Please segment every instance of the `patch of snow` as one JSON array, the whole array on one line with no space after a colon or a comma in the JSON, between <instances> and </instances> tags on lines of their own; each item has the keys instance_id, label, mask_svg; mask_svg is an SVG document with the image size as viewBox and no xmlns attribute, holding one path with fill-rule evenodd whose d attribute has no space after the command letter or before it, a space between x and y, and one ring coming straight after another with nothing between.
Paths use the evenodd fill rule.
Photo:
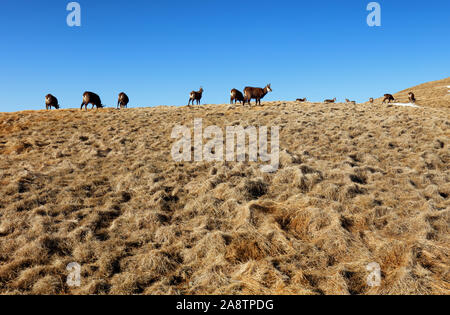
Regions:
<instances>
[{"instance_id":1,"label":"patch of snow","mask_svg":"<svg viewBox=\"0 0 450 315\"><path fill-rule=\"evenodd\" d=\"M407 107L420 108L420 107L412 103L390 103L391 105L400 106Z\"/></svg>"}]
</instances>

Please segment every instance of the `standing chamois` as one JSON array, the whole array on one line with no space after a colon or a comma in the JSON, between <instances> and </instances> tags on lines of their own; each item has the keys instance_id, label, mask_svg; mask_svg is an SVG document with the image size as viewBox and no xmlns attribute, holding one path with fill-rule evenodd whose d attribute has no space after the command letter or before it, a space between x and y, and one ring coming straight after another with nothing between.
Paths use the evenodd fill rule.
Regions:
<instances>
[{"instance_id":1,"label":"standing chamois","mask_svg":"<svg viewBox=\"0 0 450 315\"><path fill-rule=\"evenodd\" d=\"M103 106L100 97L96 94L92 92L85 92L83 95L83 102L80 109L82 110L84 105L86 110L87 110L87 108L88 104L92 104L92 109L93 109L95 105L98 108L96 109L103 108Z\"/></svg>"},{"instance_id":2,"label":"standing chamois","mask_svg":"<svg viewBox=\"0 0 450 315\"><path fill-rule=\"evenodd\" d=\"M123 92L119 94L118 102L117 107L117 109L122 108L127 108L128 102L129 104L129 99L127 95Z\"/></svg>"},{"instance_id":3,"label":"standing chamois","mask_svg":"<svg viewBox=\"0 0 450 315\"><path fill-rule=\"evenodd\" d=\"M240 91L236 89L232 89L230 94L231 96L230 100L230 104L236 104L238 102L243 103L244 101L244 95Z\"/></svg>"},{"instance_id":4,"label":"standing chamois","mask_svg":"<svg viewBox=\"0 0 450 315\"><path fill-rule=\"evenodd\" d=\"M271 85L272 84L268 84L263 90L262 88L246 87L244 90L244 100L243 104L245 105L246 101L251 107L251 99L255 99L256 101L256 105L261 105L261 99L264 98L267 93L272 92Z\"/></svg>"},{"instance_id":5,"label":"standing chamois","mask_svg":"<svg viewBox=\"0 0 450 315\"><path fill-rule=\"evenodd\" d=\"M45 98L46 108L48 110L52 108L53 106L55 109L59 109L60 107L59 103L57 98L51 94L47 94Z\"/></svg>"},{"instance_id":6,"label":"standing chamois","mask_svg":"<svg viewBox=\"0 0 450 315\"><path fill-rule=\"evenodd\" d=\"M416 103L416 99L414 93L410 92L409 93L408 95L410 103L414 104Z\"/></svg>"},{"instance_id":7,"label":"standing chamois","mask_svg":"<svg viewBox=\"0 0 450 315\"><path fill-rule=\"evenodd\" d=\"M337 99L335 98L331 100L329 99L328 99L323 102L327 104L334 103L335 103Z\"/></svg>"},{"instance_id":8,"label":"standing chamois","mask_svg":"<svg viewBox=\"0 0 450 315\"><path fill-rule=\"evenodd\" d=\"M189 103L188 101L188 106L190 106L192 100L192 105L194 105L194 101L198 102L197 103L197 105L199 105L202 98L202 95L204 91L202 87L201 87L199 91L192 91L190 94Z\"/></svg>"},{"instance_id":9,"label":"standing chamois","mask_svg":"<svg viewBox=\"0 0 450 315\"><path fill-rule=\"evenodd\" d=\"M383 102L382 100L383 105L387 100L389 104L390 103L392 102L390 101L395 101L395 97L394 99L393 95L389 94L385 94L384 97Z\"/></svg>"},{"instance_id":10,"label":"standing chamois","mask_svg":"<svg viewBox=\"0 0 450 315\"><path fill-rule=\"evenodd\" d=\"M307 100L307 98L300 99L300 98L295 101L300 102L306 102Z\"/></svg>"}]
</instances>

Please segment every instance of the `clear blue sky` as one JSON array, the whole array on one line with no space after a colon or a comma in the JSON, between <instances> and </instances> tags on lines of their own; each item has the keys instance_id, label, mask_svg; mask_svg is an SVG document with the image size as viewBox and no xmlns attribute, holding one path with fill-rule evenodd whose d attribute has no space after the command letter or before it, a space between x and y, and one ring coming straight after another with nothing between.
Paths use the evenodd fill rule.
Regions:
<instances>
[{"instance_id":1,"label":"clear blue sky","mask_svg":"<svg viewBox=\"0 0 450 315\"><path fill-rule=\"evenodd\" d=\"M68 0L2 0L0 4L0 32L2 43L0 51L0 90L2 95L0 111L12 111L44 108L44 95L51 93L58 97L64 108L79 108L83 92L87 90L99 93L104 104L111 106L116 105L118 92L125 91L131 98L130 106L186 105L190 91L204 86L204 103L229 103L229 89L247 86L262 86L272 82L273 93L265 100L293 100L300 97L318 101L336 96L340 100L347 98L363 101L370 97L377 97L387 92L394 92L424 82L448 77L450 66L450 0L382 0L382 27L369 28L366 23L368 0L279 1L253 0L150 0L80 0L82 11L82 27L69 28L66 23Z\"/></svg>"}]
</instances>

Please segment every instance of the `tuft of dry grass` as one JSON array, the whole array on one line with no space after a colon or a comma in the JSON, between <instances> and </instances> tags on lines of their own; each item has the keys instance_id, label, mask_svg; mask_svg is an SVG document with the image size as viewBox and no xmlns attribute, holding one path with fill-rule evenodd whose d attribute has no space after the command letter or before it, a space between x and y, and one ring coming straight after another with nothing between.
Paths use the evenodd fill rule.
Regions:
<instances>
[{"instance_id":1,"label":"tuft of dry grass","mask_svg":"<svg viewBox=\"0 0 450 315\"><path fill-rule=\"evenodd\" d=\"M449 151L450 117L447 95L442 95L440 86L450 85L447 79L414 88L420 108L407 108L376 104L320 104L288 102L268 102L253 108L231 105L211 105L189 108L162 107L121 110L104 109L85 112L76 110L25 112L0 115L0 294L11 294L450 294L450 155ZM280 126L280 170L272 174L261 173L257 163L176 163L171 160L171 130L176 125L192 126L195 118L203 118L203 126ZM66 266L72 262L80 263L82 283L80 288L68 288ZM382 282L380 287L368 287L366 266L375 261L381 266ZM424 97L431 97L430 107Z\"/></svg>"}]
</instances>

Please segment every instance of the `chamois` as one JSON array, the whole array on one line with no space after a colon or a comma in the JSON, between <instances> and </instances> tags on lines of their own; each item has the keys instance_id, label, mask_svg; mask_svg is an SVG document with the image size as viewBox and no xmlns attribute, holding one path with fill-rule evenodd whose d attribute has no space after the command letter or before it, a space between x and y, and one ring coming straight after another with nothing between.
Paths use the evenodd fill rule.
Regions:
<instances>
[{"instance_id":1,"label":"chamois","mask_svg":"<svg viewBox=\"0 0 450 315\"><path fill-rule=\"evenodd\" d=\"M356 101L351 101L348 99L346 99L346 103L350 103L354 105L356 105Z\"/></svg>"},{"instance_id":2,"label":"chamois","mask_svg":"<svg viewBox=\"0 0 450 315\"><path fill-rule=\"evenodd\" d=\"M411 92L408 94L410 103L414 104L416 103L416 99L414 93Z\"/></svg>"},{"instance_id":3,"label":"chamois","mask_svg":"<svg viewBox=\"0 0 450 315\"><path fill-rule=\"evenodd\" d=\"M47 94L45 98L46 108L48 110L52 108L53 106L55 109L59 109L60 107L59 103L57 98L51 94Z\"/></svg>"},{"instance_id":4,"label":"chamois","mask_svg":"<svg viewBox=\"0 0 450 315\"><path fill-rule=\"evenodd\" d=\"M384 98L382 103L385 103L387 100L389 104L391 101L395 101L395 97L394 99L393 95L390 94L386 94L385 93Z\"/></svg>"},{"instance_id":5,"label":"chamois","mask_svg":"<svg viewBox=\"0 0 450 315\"><path fill-rule=\"evenodd\" d=\"M264 98L267 93L272 92L271 85L272 84L268 84L263 90L262 88L246 87L244 90L244 104L243 102L244 106L247 101L250 106L251 106L251 99L255 99L256 101L256 105L261 105L261 99Z\"/></svg>"},{"instance_id":6,"label":"chamois","mask_svg":"<svg viewBox=\"0 0 450 315\"><path fill-rule=\"evenodd\" d=\"M85 92L83 95L83 102L80 109L82 110L84 105L86 110L87 110L87 108L88 104L92 104L92 109L96 106L98 110L98 108L102 108L104 107L102 104L100 97L96 94L92 92Z\"/></svg>"},{"instance_id":7,"label":"chamois","mask_svg":"<svg viewBox=\"0 0 450 315\"><path fill-rule=\"evenodd\" d=\"M372 105L374 103L374 99L372 98L370 98L369 101Z\"/></svg>"},{"instance_id":8,"label":"chamois","mask_svg":"<svg viewBox=\"0 0 450 315\"><path fill-rule=\"evenodd\" d=\"M295 101L300 102L306 102L307 100L307 98L300 99L300 98Z\"/></svg>"},{"instance_id":9,"label":"chamois","mask_svg":"<svg viewBox=\"0 0 450 315\"><path fill-rule=\"evenodd\" d=\"M323 102L327 104L334 103L335 103L337 99L335 98L331 100L329 99L328 99Z\"/></svg>"},{"instance_id":10,"label":"chamois","mask_svg":"<svg viewBox=\"0 0 450 315\"><path fill-rule=\"evenodd\" d=\"M244 102L244 95L240 91L236 89L232 89L230 94L231 96L230 100L230 104L236 104L238 102Z\"/></svg>"},{"instance_id":11,"label":"chamois","mask_svg":"<svg viewBox=\"0 0 450 315\"><path fill-rule=\"evenodd\" d=\"M198 102L197 103L197 105L199 105L202 98L202 95L204 91L202 87L201 87L199 91L192 91L190 94L190 96L188 106L190 106L192 100L192 105L194 105L194 101Z\"/></svg>"},{"instance_id":12,"label":"chamois","mask_svg":"<svg viewBox=\"0 0 450 315\"><path fill-rule=\"evenodd\" d=\"M119 106L121 108L127 108L128 102L129 104L129 99L127 95L123 92L119 94L118 102L117 107L119 110Z\"/></svg>"}]
</instances>

